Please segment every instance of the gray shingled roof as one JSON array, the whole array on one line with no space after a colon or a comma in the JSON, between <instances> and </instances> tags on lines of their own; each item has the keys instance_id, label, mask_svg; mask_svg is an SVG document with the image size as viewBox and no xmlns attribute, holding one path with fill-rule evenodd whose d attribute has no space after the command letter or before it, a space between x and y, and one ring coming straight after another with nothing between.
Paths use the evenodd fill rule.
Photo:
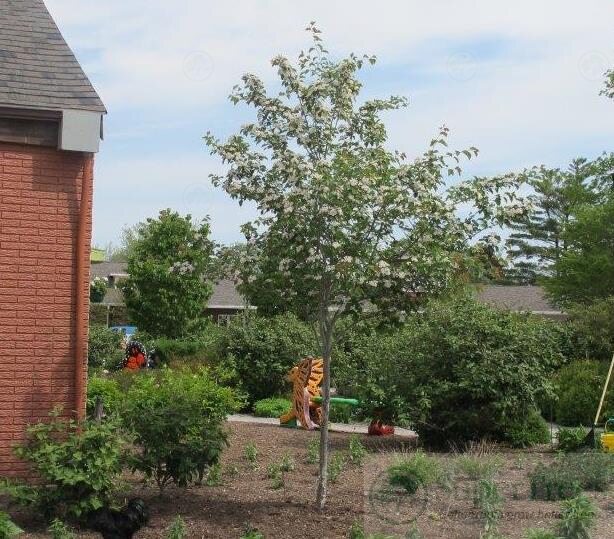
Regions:
<instances>
[{"instance_id":1,"label":"gray shingled roof","mask_svg":"<svg viewBox=\"0 0 614 539\"><path fill-rule=\"evenodd\" d=\"M77 109L105 113L105 107L71 50L65 41L42 0L0 0L0 105L17 108L52 110Z\"/></svg>"},{"instance_id":2,"label":"gray shingled roof","mask_svg":"<svg viewBox=\"0 0 614 539\"><path fill-rule=\"evenodd\" d=\"M549 302L546 297L543 288L536 286L514 286L486 285L478 289L477 296L480 301L496 308L508 309L512 311L527 311L539 314L562 314L561 310Z\"/></svg>"},{"instance_id":3,"label":"gray shingled roof","mask_svg":"<svg viewBox=\"0 0 614 539\"><path fill-rule=\"evenodd\" d=\"M98 277L106 279L110 276L123 275L128 275L127 270L127 263L123 262L101 262L97 263L91 263L91 278Z\"/></svg>"},{"instance_id":4,"label":"gray shingled roof","mask_svg":"<svg viewBox=\"0 0 614 539\"><path fill-rule=\"evenodd\" d=\"M207 307L214 309L233 309L231 308L241 309L245 308L246 304L245 300L237 290L236 285L233 280L222 280L214 284L211 298L209 299Z\"/></svg>"}]
</instances>

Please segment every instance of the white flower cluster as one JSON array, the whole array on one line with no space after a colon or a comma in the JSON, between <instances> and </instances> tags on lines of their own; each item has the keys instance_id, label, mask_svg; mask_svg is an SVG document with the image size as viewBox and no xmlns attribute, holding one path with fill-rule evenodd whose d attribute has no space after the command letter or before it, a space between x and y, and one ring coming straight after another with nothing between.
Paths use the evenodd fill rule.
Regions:
<instances>
[{"instance_id":1,"label":"white flower cluster","mask_svg":"<svg viewBox=\"0 0 614 539\"><path fill-rule=\"evenodd\" d=\"M182 275L191 274L195 269L193 265L189 262L186 261L182 262L176 262L169 267L168 273L176 273Z\"/></svg>"}]
</instances>

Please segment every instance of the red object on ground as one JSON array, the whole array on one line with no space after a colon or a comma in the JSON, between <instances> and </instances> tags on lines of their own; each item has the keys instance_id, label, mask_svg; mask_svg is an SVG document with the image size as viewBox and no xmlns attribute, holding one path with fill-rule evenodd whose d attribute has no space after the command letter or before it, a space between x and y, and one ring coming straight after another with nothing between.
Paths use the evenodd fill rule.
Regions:
<instances>
[{"instance_id":1,"label":"red object on ground","mask_svg":"<svg viewBox=\"0 0 614 539\"><path fill-rule=\"evenodd\" d=\"M373 419L369 426L368 430L368 434L374 436L385 436L394 434L394 426L383 424L381 420L377 419Z\"/></svg>"}]
</instances>

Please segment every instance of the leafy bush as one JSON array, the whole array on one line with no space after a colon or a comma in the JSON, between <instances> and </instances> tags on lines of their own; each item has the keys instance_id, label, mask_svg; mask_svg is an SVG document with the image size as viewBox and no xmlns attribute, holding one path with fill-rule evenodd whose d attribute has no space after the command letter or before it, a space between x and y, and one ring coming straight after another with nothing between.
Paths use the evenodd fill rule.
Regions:
<instances>
[{"instance_id":1,"label":"leafy bush","mask_svg":"<svg viewBox=\"0 0 614 539\"><path fill-rule=\"evenodd\" d=\"M388 481L393 486L398 486L403 488L410 494L415 494L420 486L424 487L439 482L442 476L442 471L440 465L436 459L428 456L420 451L418 451L411 456L404 458L391 466L387 470Z\"/></svg>"},{"instance_id":2,"label":"leafy bush","mask_svg":"<svg viewBox=\"0 0 614 539\"><path fill-rule=\"evenodd\" d=\"M254 403L254 415L257 417L261 417L276 418L289 411L292 407L291 401L287 399L279 397L272 397L260 400Z\"/></svg>"},{"instance_id":3,"label":"leafy bush","mask_svg":"<svg viewBox=\"0 0 614 539\"><path fill-rule=\"evenodd\" d=\"M540 463L534 471L529 475L531 490L531 498L542 500L555 500L571 498L575 496L581 492L582 488L579 478L572 471L550 466L546 466Z\"/></svg>"},{"instance_id":4,"label":"leafy bush","mask_svg":"<svg viewBox=\"0 0 614 539\"><path fill-rule=\"evenodd\" d=\"M106 293L108 286L107 281L100 277L96 277L90 281L90 301L93 303L98 303L102 302Z\"/></svg>"},{"instance_id":5,"label":"leafy bush","mask_svg":"<svg viewBox=\"0 0 614 539\"><path fill-rule=\"evenodd\" d=\"M590 360L578 360L571 362L563 367L554 378L557 398L554 408L556 422L565 426L592 426L608 367L607 363ZM601 421L614 414L614 388L610 388L607 394Z\"/></svg>"},{"instance_id":6,"label":"leafy bush","mask_svg":"<svg viewBox=\"0 0 614 539\"><path fill-rule=\"evenodd\" d=\"M37 423L28 427L26 443L16 449L16 455L30 463L35 472L41 479L40 485L16 485L9 491L17 502L34 506L45 518L58 517L84 517L87 513L110 503L116 481L122 470L124 441L120 436L117 424L112 421L78 423L74 421L61 418L59 409L51 414L50 421Z\"/></svg>"},{"instance_id":7,"label":"leafy bush","mask_svg":"<svg viewBox=\"0 0 614 539\"><path fill-rule=\"evenodd\" d=\"M88 366L91 368L115 368L119 365L123 358L124 354L122 343L123 338L121 334L113 331L105 326L100 326L94 325L89 328L88 349Z\"/></svg>"},{"instance_id":8,"label":"leafy bush","mask_svg":"<svg viewBox=\"0 0 614 539\"><path fill-rule=\"evenodd\" d=\"M100 397L102 401L105 414L108 416L117 413L121 405L123 394L120 388L119 384L115 378L98 376L92 376L88 378L87 395L87 414L91 417L95 409L97 398Z\"/></svg>"},{"instance_id":9,"label":"leafy bush","mask_svg":"<svg viewBox=\"0 0 614 539\"><path fill-rule=\"evenodd\" d=\"M23 530L16 525L10 518L8 514L0 511L0 538L5 539L11 539L23 533Z\"/></svg>"},{"instance_id":10,"label":"leafy bush","mask_svg":"<svg viewBox=\"0 0 614 539\"><path fill-rule=\"evenodd\" d=\"M309 327L292 315L286 314L269 318L252 315L238 318L231 323L222 339L221 348L235 367L243 389L248 393L250 404L265 398L281 395L291 387L285 378L289 370L307 355L315 353L316 349L313 333Z\"/></svg>"},{"instance_id":11,"label":"leafy bush","mask_svg":"<svg viewBox=\"0 0 614 539\"><path fill-rule=\"evenodd\" d=\"M140 450L132 459L132 468L154 478L160 490L170 482L183 486L202 480L208 467L218 462L222 449L227 444L222 424L227 415L236 409L238 404L235 393L229 388L221 387L211 379L209 371L204 368L194 372L165 369L135 377L132 385L127 392L121 412L124 423L135 435Z\"/></svg>"},{"instance_id":12,"label":"leafy bush","mask_svg":"<svg viewBox=\"0 0 614 539\"><path fill-rule=\"evenodd\" d=\"M503 423L504 439L510 443L513 447L524 448L540 444L546 444L551 442L551 436L549 426L537 411L531 409L524 417L515 417L512 421Z\"/></svg>"},{"instance_id":13,"label":"leafy bush","mask_svg":"<svg viewBox=\"0 0 614 539\"><path fill-rule=\"evenodd\" d=\"M558 440L558 449L564 452L572 452L580 450L584 446L584 442L587 436L586 430L582 427L569 428L561 427L558 432L557 436Z\"/></svg>"},{"instance_id":14,"label":"leafy bush","mask_svg":"<svg viewBox=\"0 0 614 539\"><path fill-rule=\"evenodd\" d=\"M258 451L256 445L251 442L245 445L243 456L253 470L257 467Z\"/></svg>"},{"instance_id":15,"label":"leafy bush","mask_svg":"<svg viewBox=\"0 0 614 539\"><path fill-rule=\"evenodd\" d=\"M607 489L608 485L614 478L614 456L596 451L564 455L559 459L548 466L541 464L530 474L531 488L531 498L547 500L568 499L579 494L583 489L588 490L603 491Z\"/></svg>"},{"instance_id":16,"label":"leafy bush","mask_svg":"<svg viewBox=\"0 0 614 539\"><path fill-rule=\"evenodd\" d=\"M356 391L368 414L382 415L386 419L409 419L430 443L446 444L450 442L490 437L503 440L507 424L521 425L535 409L540 395L552 395L551 376L563 361L564 330L552 322L527 315L494 310L469 297L461 296L445 301L431 301L422 312L411 315L401 329L384 331L367 327L362 336L353 334L336 350L337 368L332 362L336 387Z\"/></svg>"},{"instance_id":17,"label":"leafy bush","mask_svg":"<svg viewBox=\"0 0 614 539\"><path fill-rule=\"evenodd\" d=\"M566 309L570 317L569 325L571 330L571 337L576 357L589 357L601 360L610 360L614 344L614 295L606 298L599 299L590 304L581 304L570 306Z\"/></svg>"},{"instance_id":18,"label":"leafy bush","mask_svg":"<svg viewBox=\"0 0 614 539\"><path fill-rule=\"evenodd\" d=\"M245 526L243 534L242 534L240 539L265 539L265 536L255 528L248 523Z\"/></svg>"},{"instance_id":19,"label":"leafy bush","mask_svg":"<svg viewBox=\"0 0 614 539\"><path fill-rule=\"evenodd\" d=\"M171 365L177 362L189 362L212 365L218 359L220 342L226 330L210 321L202 325L197 332L185 337L174 339L163 337L151 340L148 344L148 349L155 349L160 362L164 364Z\"/></svg>"},{"instance_id":20,"label":"leafy bush","mask_svg":"<svg viewBox=\"0 0 614 539\"><path fill-rule=\"evenodd\" d=\"M320 454L320 441L319 436L310 440L307 447L307 462L310 464L316 464L319 462Z\"/></svg>"},{"instance_id":21,"label":"leafy bush","mask_svg":"<svg viewBox=\"0 0 614 539\"><path fill-rule=\"evenodd\" d=\"M583 494L577 497L562 502L562 510L561 521L558 527L558 534L564 539L590 539L590 530L594 527L597 511L592 501Z\"/></svg>"}]
</instances>

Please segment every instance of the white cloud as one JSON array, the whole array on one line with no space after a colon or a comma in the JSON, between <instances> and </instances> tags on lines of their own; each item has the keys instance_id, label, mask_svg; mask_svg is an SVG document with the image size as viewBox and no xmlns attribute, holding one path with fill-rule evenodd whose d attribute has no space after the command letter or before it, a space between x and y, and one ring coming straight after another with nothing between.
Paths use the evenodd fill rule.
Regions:
<instances>
[{"instance_id":1,"label":"white cloud","mask_svg":"<svg viewBox=\"0 0 614 539\"><path fill-rule=\"evenodd\" d=\"M229 132L241 123L225 98L244 72L256 72L270 82L275 77L268 60L279 52L293 56L309 41L303 29L309 20L316 20L325 33L328 46L337 55L353 51L378 54L380 62L368 75L367 91L381 94L398 93L411 96L411 108L388 117L391 145L413 155L422 149L441 123L452 128L454 146L479 146L481 155L468 171L489 174L539 163L562 166L578 154L594 155L611 147L614 136L614 103L598 96L602 71L614 64L614 44L611 39L614 3L608 0L587 2L545 0L508 3L467 0L412 1L322 0L301 3L284 0L233 0L225 3L208 0L184 0L176 3L158 0L109 0L97 3L80 0L47 0L47 5L105 100L110 112L105 145L98 159L97 198L95 210L95 236L100 243L116 236L124 223L133 223L166 206L211 214L221 239L238 239L238 224L247 218L237 205L220 194L210 194L206 175L220 165L207 157L197 138L180 139L181 126L203 120L202 131ZM150 149L153 131L162 151L154 154ZM117 208L126 200L136 204ZM181 195L195 185L193 194Z\"/></svg>"}]
</instances>

